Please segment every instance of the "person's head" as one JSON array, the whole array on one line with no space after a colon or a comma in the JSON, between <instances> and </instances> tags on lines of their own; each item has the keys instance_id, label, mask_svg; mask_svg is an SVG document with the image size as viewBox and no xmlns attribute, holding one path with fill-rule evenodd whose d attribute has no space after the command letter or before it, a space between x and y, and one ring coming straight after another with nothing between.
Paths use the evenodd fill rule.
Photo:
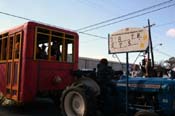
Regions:
<instances>
[{"instance_id":1,"label":"person's head","mask_svg":"<svg viewBox=\"0 0 175 116\"><path fill-rule=\"evenodd\" d=\"M108 60L105 58L104 58L100 60L100 64L103 64L108 65Z\"/></svg>"}]
</instances>

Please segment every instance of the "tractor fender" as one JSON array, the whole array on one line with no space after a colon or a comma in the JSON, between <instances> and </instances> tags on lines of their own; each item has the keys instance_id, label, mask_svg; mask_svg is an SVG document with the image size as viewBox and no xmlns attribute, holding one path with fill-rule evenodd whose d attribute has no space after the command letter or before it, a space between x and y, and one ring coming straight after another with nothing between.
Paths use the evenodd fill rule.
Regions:
<instances>
[{"instance_id":1,"label":"tractor fender","mask_svg":"<svg viewBox=\"0 0 175 116\"><path fill-rule=\"evenodd\" d=\"M100 94L100 87L96 81L91 78L87 77L83 77L77 80L77 81L73 83L73 86L79 86L84 85L88 87L92 90L93 90L94 94L95 92L95 96L101 95Z\"/></svg>"}]
</instances>

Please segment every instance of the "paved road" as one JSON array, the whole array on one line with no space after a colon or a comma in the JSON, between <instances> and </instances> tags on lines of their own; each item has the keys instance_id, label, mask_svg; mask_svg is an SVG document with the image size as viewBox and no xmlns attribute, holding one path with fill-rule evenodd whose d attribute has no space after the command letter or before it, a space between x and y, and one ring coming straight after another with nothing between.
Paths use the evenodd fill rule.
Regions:
<instances>
[{"instance_id":1,"label":"paved road","mask_svg":"<svg viewBox=\"0 0 175 116\"><path fill-rule=\"evenodd\" d=\"M0 116L61 116L59 112L54 104L51 100L47 100L46 99L42 100L37 100L36 102L29 104L21 106L0 106Z\"/></svg>"}]
</instances>

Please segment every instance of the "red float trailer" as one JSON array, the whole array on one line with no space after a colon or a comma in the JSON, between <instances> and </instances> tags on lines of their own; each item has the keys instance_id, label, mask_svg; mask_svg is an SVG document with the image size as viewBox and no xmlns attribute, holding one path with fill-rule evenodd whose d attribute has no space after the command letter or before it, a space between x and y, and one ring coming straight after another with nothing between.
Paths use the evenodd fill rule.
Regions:
<instances>
[{"instance_id":1,"label":"red float trailer","mask_svg":"<svg viewBox=\"0 0 175 116\"><path fill-rule=\"evenodd\" d=\"M69 85L74 81L73 72L78 69L78 34L75 32L53 26L51 26L34 22L29 22L17 27L4 32L0 33L0 92L7 98L14 100L18 102L29 102L33 100L37 95L45 94L53 96L58 95L60 91L62 91L65 87Z\"/></svg>"}]
</instances>

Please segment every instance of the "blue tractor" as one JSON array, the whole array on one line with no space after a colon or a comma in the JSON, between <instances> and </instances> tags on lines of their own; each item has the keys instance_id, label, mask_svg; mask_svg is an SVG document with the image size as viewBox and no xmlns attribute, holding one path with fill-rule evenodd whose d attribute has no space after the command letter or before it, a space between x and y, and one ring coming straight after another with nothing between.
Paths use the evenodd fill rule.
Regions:
<instances>
[{"instance_id":1,"label":"blue tractor","mask_svg":"<svg viewBox=\"0 0 175 116\"><path fill-rule=\"evenodd\" d=\"M129 82L128 84L129 88L128 93L128 110L130 115L134 115L134 114L138 116L145 114L149 114L150 112L155 115L166 116L174 116L175 114L175 80L162 78L157 78L155 77L151 78L147 78L138 77L134 78L129 78ZM124 109L126 105L126 97L124 97L126 93L125 94L126 86L126 79L122 79L124 80L113 81L116 85L116 93L118 94L116 97L118 105L118 111L124 112L123 108Z\"/></svg>"},{"instance_id":2,"label":"blue tractor","mask_svg":"<svg viewBox=\"0 0 175 116\"><path fill-rule=\"evenodd\" d=\"M76 71L74 76L77 76L77 80L71 85L62 93L61 102L61 108L63 116L175 116L175 80L155 77L144 78L142 77L128 78L128 91L126 92L126 84L127 79L124 77L119 79L119 75L123 73L113 71L112 68L107 65L107 60L103 59L98 65L97 70ZM128 94L128 97L126 97L126 93Z\"/></svg>"}]
</instances>

